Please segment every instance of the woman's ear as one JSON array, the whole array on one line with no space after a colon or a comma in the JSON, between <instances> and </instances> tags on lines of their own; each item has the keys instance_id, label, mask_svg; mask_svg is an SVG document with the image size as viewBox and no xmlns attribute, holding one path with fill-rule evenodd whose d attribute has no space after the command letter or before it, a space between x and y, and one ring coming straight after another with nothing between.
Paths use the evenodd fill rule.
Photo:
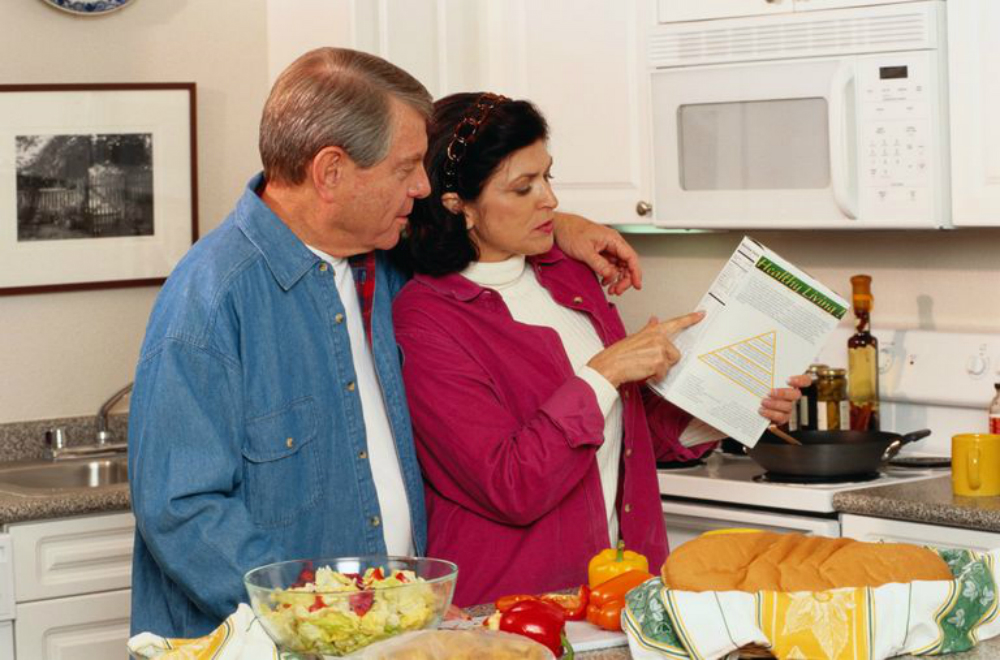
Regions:
<instances>
[{"instance_id":1,"label":"woman's ear","mask_svg":"<svg viewBox=\"0 0 1000 660\"><path fill-rule=\"evenodd\" d=\"M461 214L463 209L462 199L455 192L447 192L441 196L441 202L445 209L454 214Z\"/></svg>"},{"instance_id":2,"label":"woman's ear","mask_svg":"<svg viewBox=\"0 0 1000 660\"><path fill-rule=\"evenodd\" d=\"M441 200L442 204L446 210L456 215L463 215L465 219L466 228L471 230L474 225L474 209L470 206L465 204L457 194L453 192L449 192L442 195Z\"/></svg>"}]
</instances>

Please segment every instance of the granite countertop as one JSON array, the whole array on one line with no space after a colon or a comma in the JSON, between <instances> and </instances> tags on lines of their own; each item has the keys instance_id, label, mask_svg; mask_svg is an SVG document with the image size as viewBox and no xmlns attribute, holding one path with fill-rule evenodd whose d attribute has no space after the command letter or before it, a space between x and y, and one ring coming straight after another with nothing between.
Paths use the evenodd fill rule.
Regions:
<instances>
[{"instance_id":1,"label":"granite countertop","mask_svg":"<svg viewBox=\"0 0 1000 660\"><path fill-rule=\"evenodd\" d=\"M43 519L52 519L78 515L130 510L129 488L127 484L111 485L84 489L62 490L24 494L4 491L0 491L0 527L8 524Z\"/></svg>"},{"instance_id":2,"label":"granite countertop","mask_svg":"<svg viewBox=\"0 0 1000 660\"><path fill-rule=\"evenodd\" d=\"M837 493L833 499L834 509L839 512L914 522L966 528L992 532L1000 532L1000 497L963 497L953 495L950 474L946 472L942 476L924 480L893 485L876 486Z\"/></svg>"}]
</instances>

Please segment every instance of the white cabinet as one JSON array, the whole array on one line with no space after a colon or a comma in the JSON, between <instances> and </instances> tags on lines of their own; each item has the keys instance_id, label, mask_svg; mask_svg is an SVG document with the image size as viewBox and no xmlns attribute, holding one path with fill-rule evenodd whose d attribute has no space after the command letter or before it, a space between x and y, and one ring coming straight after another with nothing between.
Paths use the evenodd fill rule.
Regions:
<instances>
[{"instance_id":1,"label":"white cabinet","mask_svg":"<svg viewBox=\"0 0 1000 660\"><path fill-rule=\"evenodd\" d=\"M84 660L126 656L125 646L129 635L131 570L132 551L135 522L131 513L112 514L19 523L6 527L12 551L15 605L13 633L16 657L21 660ZM0 627L0 649L3 649L4 630Z\"/></svg>"},{"instance_id":2,"label":"white cabinet","mask_svg":"<svg viewBox=\"0 0 1000 660\"><path fill-rule=\"evenodd\" d=\"M955 226L1000 226L1000 122L996 121L1000 114L1000 5L994 0L948 0L947 7L951 128L952 215Z\"/></svg>"},{"instance_id":3,"label":"white cabinet","mask_svg":"<svg viewBox=\"0 0 1000 660\"><path fill-rule=\"evenodd\" d=\"M847 514L841 516L841 535L863 541L889 541L941 547L961 548L984 551L1000 548L1000 533L980 531L976 530Z\"/></svg>"},{"instance_id":4,"label":"white cabinet","mask_svg":"<svg viewBox=\"0 0 1000 660\"><path fill-rule=\"evenodd\" d=\"M648 83L643 64L646 35L655 20L651 1L592 0L584 4L576 0L509 0L485 5L486 65L483 70L485 88L533 101L547 117L551 130L550 147L554 161L554 187L562 209L608 223L635 223L651 221L650 213L639 205L651 202Z\"/></svg>"},{"instance_id":5,"label":"white cabinet","mask_svg":"<svg viewBox=\"0 0 1000 660\"><path fill-rule=\"evenodd\" d=\"M483 0L420 0L413 2L356 3L352 17L357 47L380 55L416 75L436 97L460 91L492 91L534 102L548 119L555 189L561 209L607 223L651 223L651 155L649 148L648 78L644 73L646 34L656 21L654 0L591 0L583 4L576 0L506 0L502 3Z\"/></svg>"},{"instance_id":6,"label":"white cabinet","mask_svg":"<svg viewBox=\"0 0 1000 660\"><path fill-rule=\"evenodd\" d=\"M16 658L34 660L90 660L127 657L126 643L129 637L131 591L126 589L101 593L18 604L15 626L16 638Z\"/></svg>"}]
</instances>

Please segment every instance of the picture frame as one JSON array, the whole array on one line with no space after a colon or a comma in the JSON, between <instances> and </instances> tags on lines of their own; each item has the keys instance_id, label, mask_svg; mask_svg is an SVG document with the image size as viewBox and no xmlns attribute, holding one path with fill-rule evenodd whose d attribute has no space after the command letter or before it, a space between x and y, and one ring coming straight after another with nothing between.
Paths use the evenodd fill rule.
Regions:
<instances>
[{"instance_id":1,"label":"picture frame","mask_svg":"<svg viewBox=\"0 0 1000 660\"><path fill-rule=\"evenodd\" d=\"M194 83L106 83L92 84L0 85L0 295L10 295L160 285L198 236L196 132L196 87Z\"/></svg>"}]
</instances>

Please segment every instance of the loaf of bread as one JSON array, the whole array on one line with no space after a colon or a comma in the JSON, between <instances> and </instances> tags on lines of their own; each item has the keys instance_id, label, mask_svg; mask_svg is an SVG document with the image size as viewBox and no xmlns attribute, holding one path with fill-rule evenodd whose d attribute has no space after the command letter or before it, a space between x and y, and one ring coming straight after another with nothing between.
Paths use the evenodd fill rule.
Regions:
<instances>
[{"instance_id":1,"label":"loaf of bread","mask_svg":"<svg viewBox=\"0 0 1000 660\"><path fill-rule=\"evenodd\" d=\"M554 660L552 653L544 646L526 637L502 632L486 630L481 628L472 630L426 630L407 633L376 644L360 651L356 657L360 660L481 660L487 658L491 660Z\"/></svg>"},{"instance_id":2,"label":"loaf of bread","mask_svg":"<svg viewBox=\"0 0 1000 660\"><path fill-rule=\"evenodd\" d=\"M848 539L754 531L747 533L709 533L687 542L672 552L662 567L663 583L670 588L687 591L819 591L843 587L878 586L889 583L923 580L951 580L952 575L946 563L933 551L915 545L892 543L867 543Z\"/></svg>"}]
</instances>

